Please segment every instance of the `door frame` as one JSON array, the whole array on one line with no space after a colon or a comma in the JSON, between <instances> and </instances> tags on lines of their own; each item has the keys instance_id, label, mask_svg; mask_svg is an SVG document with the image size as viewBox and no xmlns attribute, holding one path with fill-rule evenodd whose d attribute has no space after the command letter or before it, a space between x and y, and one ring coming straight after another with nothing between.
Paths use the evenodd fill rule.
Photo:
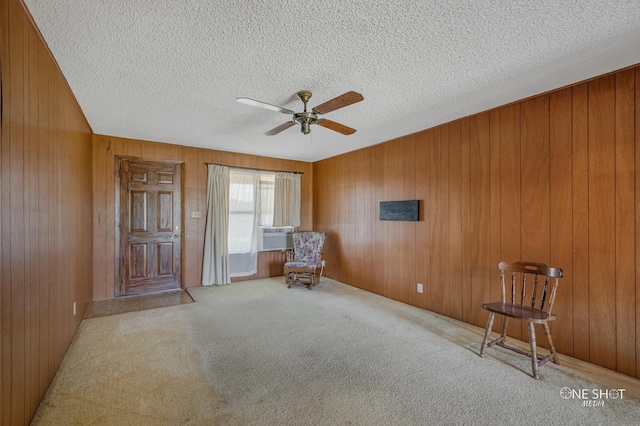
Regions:
<instances>
[{"instance_id":1,"label":"door frame","mask_svg":"<svg viewBox=\"0 0 640 426\"><path fill-rule=\"evenodd\" d=\"M184 276L184 254L185 250L184 237L184 198L185 194L184 167L184 161L180 160L167 160L133 156L115 155L114 179L115 189L114 193L115 201L114 205L115 225L114 227L115 241L114 247L115 251L114 297L127 297L128 295L121 294L122 274L122 260L120 254L121 232L120 216L121 176L122 161L134 161L162 163L177 166L179 172L181 177L180 193L181 216L179 219L181 232L180 237L180 288L185 289Z\"/></svg>"}]
</instances>

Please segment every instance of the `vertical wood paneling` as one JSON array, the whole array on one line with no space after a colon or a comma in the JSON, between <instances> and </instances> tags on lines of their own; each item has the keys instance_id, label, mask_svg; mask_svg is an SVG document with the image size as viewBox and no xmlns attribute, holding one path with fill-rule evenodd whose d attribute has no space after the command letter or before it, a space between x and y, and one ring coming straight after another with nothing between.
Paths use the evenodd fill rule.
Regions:
<instances>
[{"instance_id":1,"label":"vertical wood paneling","mask_svg":"<svg viewBox=\"0 0 640 426\"><path fill-rule=\"evenodd\" d=\"M501 189L501 197L500 201L501 211L501 250L502 260L508 262L514 262L522 259L521 252L521 164L520 123L520 104L514 104L500 109L500 139L501 145L500 149L501 155L500 163ZM508 327L510 335L517 338L521 338L521 323L510 321Z\"/></svg>"},{"instance_id":2,"label":"vertical wood paneling","mask_svg":"<svg viewBox=\"0 0 640 426\"><path fill-rule=\"evenodd\" d=\"M448 291L445 301L445 311L447 315L462 321L462 164L461 121L457 121L450 124L448 133L449 153L448 187L449 223L448 231L449 237L449 281L444 283Z\"/></svg>"},{"instance_id":3,"label":"vertical wood paneling","mask_svg":"<svg viewBox=\"0 0 640 426\"><path fill-rule=\"evenodd\" d=\"M441 127L440 142L441 150L440 161L442 165L441 173L440 190L442 194L442 219L441 248L442 255L441 262L442 266L441 273L441 293L436 312L449 316L449 301L450 291L449 287L450 279L450 232L449 234L450 222L449 175L449 157L450 153L449 126L445 125Z\"/></svg>"},{"instance_id":4,"label":"vertical wood paneling","mask_svg":"<svg viewBox=\"0 0 640 426\"><path fill-rule=\"evenodd\" d=\"M550 252L549 195L549 95L543 95L521 102L520 146L521 150L521 195L520 199L521 219L521 259L536 259L542 263L549 264ZM520 323L522 340L528 341L527 323ZM547 345L542 338L539 345Z\"/></svg>"},{"instance_id":5,"label":"vertical wood paneling","mask_svg":"<svg viewBox=\"0 0 640 426\"><path fill-rule=\"evenodd\" d=\"M344 250L329 254L337 268L328 268L327 275L340 280L342 264L362 261L362 268L352 264L344 270L365 271L371 268L372 273L349 273L347 283L483 327L488 316L480 304L500 298L498 262L525 259L544 262L564 270L554 308L559 320L553 325L554 342L561 352L636 376L640 373L640 276L639 267L640 215L635 207L640 189L640 155L635 147L640 144L638 76L638 67L465 118L356 152L314 163L314 203L321 203L328 198L336 201L314 209L314 226L332 228L344 247L352 247L357 257ZM392 223L378 220L378 201L413 198L421 200L421 220L416 223ZM527 339L520 324L510 323L508 332L511 337ZM349 169L357 161L357 175L369 177L352 181ZM424 282L425 295L414 294L416 282ZM361 239L358 231L363 225L372 237ZM341 226L345 217L349 218L347 227Z\"/></svg>"},{"instance_id":6,"label":"vertical wood paneling","mask_svg":"<svg viewBox=\"0 0 640 426\"><path fill-rule=\"evenodd\" d=\"M357 264L358 260L357 253L358 249L356 239L356 210L357 202L356 198L357 194L355 187L356 175L355 158L356 152L351 152L344 158L352 166L347 168L347 178L343 196L345 217L342 235L346 237L343 241L343 249L352 254L354 261L343 263L342 268L347 280L352 281L354 277L358 276L357 270L360 268Z\"/></svg>"},{"instance_id":7,"label":"vertical wood paneling","mask_svg":"<svg viewBox=\"0 0 640 426\"><path fill-rule=\"evenodd\" d=\"M571 88L550 94L549 134L550 200L550 265L561 265L564 275L555 300L554 311L559 313L558 323L562 326L551 325L557 351L573 356L573 312L572 308L573 300L572 219L572 194L571 109Z\"/></svg>"},{"instance_id":8,"label":"vertical wood paneling","mask_svg":"<svg viewBox=\"0 0 640 426\"><path fill-rule=\"evenodd\" d=\"M28 102L29 106L27 120L28 125L26 129L28 141L27 150L28 159L25 163L25 168L28 178L28 197L25 204L28 231L25 236L25 242L28 248L26 257L33 260L27 269L26 304L26 312L41 312L38 282L41 280L42 271L39 253L39 236L38 197L39 189L38 184L39 150L38 141L39 133L37 125L39 122L38 118L39 76L38 58L39 38L34 28L29 25L25 25L25 38L28 42ZM40 362L39 355L41 351L40 338L40 318L36 315L27 315L26 327L29 338L27 342L28 364L26 383L26 410L27 416L36 410L38 403L38 395L45 390L40 390Z\"/></svg>"},{"instance_id":9,"label":"vertical wood paneling","mask_svg":"<svg viewBox=\"0 0 640 426\"><path fill-rule=\"evenodd\" d=\"M5 105L9 105L9 91L4 88L5 81L9 80L8 70L6 66L8 47L8 2L0 2L0 83L3 89L0 93L3 111ZM8 293L8 286L0 284L0 360L10 359L10 346L8 340L10 333L10 300L6 293ZM0 362L0 424L10 424L10 393L9 384L10 362ZM0 235L8 235L7 219L9 209L4 206L8 205L5 200L7 193L8 187L4 174L0 174L0 231ZM10 133L3 119L0 123L0 170L8 169L8 154ZM9 278L8 269L8 253L6 239L0 240L0 283L3 283Z\"/></svg>"},{"instance_id":10,"label":"vertical wood paneling","mask_svg":"<svg viewBox=\"0 0 640 426\"><path fill-rule=\"evenodd\" d=\"M443 247L444 211L443 204L446 202L444 194L444 175L443 171L444 165L443 156L442 127L428 131L430 144L429 148L430 160L427 164L430 170L429 177L429 194L433 197L429 200L430 206L430 227L431 243L430 281L428 290L427 308L433 311L438 312L442 310L443 290L443 285L444 281L443 274L444 269L443 260Z\"/></svg>"},{"instance_id":11,"label":"vertical wood paneling","mask_svg":"<svg viewBox=\"0 0 640 426\"><path fill-rule=\"evenodd\" d=\"M0 338L0 365L0 424L10 424L11 414L10 404L11 400L10 379L11 363L3 360L10 360L11 312L10 286L5 284L10 281L9 265L10 255L8 239L3 236L9 235L9 212L8 204L10 186L3 171L9 170L10 142L10 135L9 128L3 119L0 123L0 234L4 237L0 241L0 329L1 333ZM2 1L0 5L0 77L2 110L3 114L8 113L6 109L10 102L10 92L5 85L11 79L8 65L9 37L9 23L8 2Z\"/></svg>"},{"instance_id":12,"label":"vertical wood paneling","mask_svg":"<svg viewBox=\"0 0 640 426\"><path fill-rule=\"evenodd\" d=\"M381 194L379 201L397 200L394 193L395 187L395 177L398 173L396 160L397 152L394 157L394 149L397 145L395 141L381 145L381 158L383 167L379 170L383 177L382 184L380 188ZM393 275L395 268L390 257L393 250L393 241L390 239L391 233L390 229L391 225L389 221L380 221L381 228L380 231L382 238L377 247L381 253L382 267L383 280L377 280L378 285L375 292L385 296L390 297L388 291L389 282L393 279Z\"/></svg>"},{"instance_id":13,"label":"vertical wood paneling","mask_svg":"<svg viewBox=\"0 0 640 426\"><path fill-rule=\"evenodd\" d=\"M402 267L405 273L404 280L404 294L401 300L406 303L416 305L418 296L415 266L416 262L416 236L417 228L415 222L405 222L403 225L404 243L402 246L402 251L404 255L404 263ZM404 174L403 180L404 184L403 193L401 197L404 200L411 200L416 199L416 135L407 136L404 146L404 162L403 166Z\"/></svg>"},{"instance_id":14,"label":"vertical wood paneling","mask_svg":"<svg viewBox=\"0 0 640 426\"><path fill-rule=\"evenodd\" d=\"M589 181L589 317L590 339L590 361L615 370L616 360L615 306L615 170L615 77L610 75L588 83L589 131L589 176L594 178ZM612 281L614 285L608 286L600 284Z\"/></svg>"},{"instance_id":15,"label":"vertical wood paneling","mask_svg":"<svg viewBox=\"0 0 640 426\"><path fill-rule=\"evenodd\" d=\"M11 267L10 295L13 313L11 347L11 395L20 396L11 400L11 422L15 424L21 424L26 422L25 413L25 340L26 336L25 325L25 297L24 293L25 283L24 271L25 267L24 238L24 177L23 166L25 126L24 121L25 100L24 95L25 78L23 28L25 17L18 3L12 3L9 7L11 28L9 56L10 77L9 90L14 93L19 95L12 98L9 114L12 147L10 157L12 173L8 176L12 189L10 196L11 215L10 220L11 231L9 235L11 256L12 260Z\"/></svg>"},{"instance_id":16,"label":"vertical wood paneling","mask_svg":"<svg viewBox=\"0 0 640 426\"><path fill-rule=\"evenodd\" d=\"M195 244L188 244L185 242L197 240L198 236L198 222L204 219L191 218L191 212L195 212L199 211L203 217L206 215L206 206L199 206L198 199L199 183L197 178L196 165L198 159L195 150L185 149L183 158L185 163L184 166L183 192L184 204L183 215L184 213L184 225L183 234L185 243L183 245L183 260L184 266L183 271L185 283L194 283L201 282L201 272L198 271L198 264L197 260L198 254ZM207 182L202 182L203 190L206 191Z\"/></svg>"},{"instance_id":17,"label":"vertical wood paneling","mask_svg":"<svg viewBox=\"0 0 640 426\"><path fill-rule=\"evenodd\" d=\"M330 209L330 220L331 232L327 239L327 245L324 252L328 255L327 262L328 268L336 271L340 271L338 260L343 258L342 254L339 230L340 215L341 211L340 210ZM339 200L340 194L337 187L327 188L326 194L328 198L326 199ZM327 177L335 170L330 168L327 172Z\"/></svg>"},{"instance_id":18,"label":"vertical wood paneling","mask_svg":"<svg viewBox=\"0 0 640 426\"><path fill-rule=\"evenodd\" d=\"M635 293L635 196L635 142L634 138L635 70L631 69L615 75L615 214L615 310L616 338L616 361L617 371L630 375L635 375L635 320L636 310L635 301L629 296Z\"/></svg>"},{"instance_id":19,"label":"vertical wood paneling","mask_svg":"<svg viewBox=\"0 0 640 426\"><path fill-rule=\"evenodd\" d=\"M334 270L335 260L338 256L338 249L337 251L338 239L336 229L335 210L330 208L327 202L314 203L314 217L319 214L327 218L327 220L320 229L324 230L327 234L323 257L326 263L325 275L329 269ZM325 186L320 187L314 186L314 199L323 200L335 199L335 191L333 187L330 188ZM325 167L314 168L314 175L319 174L328 179L332 171L329 167L329 163L324 163Z\"/></svg>"},{"instance_id":20,"label":"vertical wood paneling","mask_svg":"<svg viewBox=\"0 0 640 426\"><path fill-rule=\"evenodd\" d=\"M521 256L521 165L520 125L520 104L514 104L500 109L500 149L501 155L500 159L501 193L500 203L501 207L501 231L502 236L501 245L502 260L509 262L520 260Z\"/></svg>"},{"instance_id":21,"label":"vertical wood paneling","mask_svg":"<svg viewBox=\"0 0 640 426\"><path fill-rule=\"evenodd\" d=\"M373 261L373 273L375 277L379 277L382 273L384 257L382 251L383 233L382 235L383 223L379 219L379 203L383 198L381 191L382 185L382 174L383 160L382 145L378 145L371 148L372 153L370 167L374 171L371 175L372 205L373 212L371 230L372 237L371 250L370 254ZM371 291L380 294L380 278L372 280L370 284ZM328 169L335 163L331 159L323 162ZM326 205L330 215L334 214L336 207ZM321 227L321 222L316 221L316 215L314 215L314 226ZM333 187L325 186L327 189L327 195L331 193ZM324 181L322 182L327 182L330 178L329 174ZM332 271L328 270L328 276L331 276ZM336 173L340 170L334 170ZM314 178L314 187L316 186Z\"/></svg>"},{"instance_id":22,"label":"vertical wood paneling","mask_svg":"<svg viewBox=\"0 0 640 426\"><path fill-rule=\"evenodd\" d=\"M470 231L467 236L470 246L470 266L471 280L468 285L470 296L469 305L464 309L469 310L468 322L483 327L486 320L485 311L481 309L481 304L491 300L490 281L491 227L490 214L491 210L490 183L490 143L489 136L490 116L487 112L470 118L469 146L471 159L469 172L470 188L470 209L467 213L470 223Z\"/></svg>"},{"instance_id":23,"label":"vertical wood paneling","mask_svg":"<svg viewBox=\"0 0 640 426\"><path fill-rule=\"evenodd\" d=\"M0 183L0 296L2 337L0 341L1 366L0 375L0 424L28 424L53 377L91 299L92 205L91 130L65 81L19 0L1 1L0 14L2 33L1 55L3 108L0 150L1 176ZM77 316L73 315L73 302L78 306Z\"/></svg>"},{"instance_id":24,"label":"vertical wood paneling","mask_svg":"<svg viewBox=\"0 0 640 426\"><path fill-rule=\"evenodd\" d=\"M313 210L314 206L313 191L313 183L314 175L312 163L302 162L297 161L293 163L292 168L302 172L301 181L301 222L300 229L305 230L314 230L313 219ZM256 163L260 157L256 157Z\"/></svg>"},{"instance_id":25,"label":"vertical wood paneling","mask_svg":"<svg viewBox=\"0 0 640 426\"><path fill-rule=\"evenodd\" d=\"M360 248L363 258L363 274L361 282L362 288L366 290L371 291L375 275L375 266L373 257L371 254L371 248L374 247L374 228L376 213L375 190L374 186L373 171L370 166L372 163L372 150L361 150L365 153L362 161L365 166L361 179L363 187L358 187L359 191L363 192L363 203L360 207L363 211L363 217L364 223L362 223L364 235L364 239ZM316 198L321 202L322 198Z\"/></svg>"},{"instance_id":26,"label":"vertical wood paneling","mask_svg":"<svg viewBox=\"0 0 640 426\"><path fill-rule=\"evenodd\" d=\"M404 233L403 231L404 223L400 222L392 221L389 224L389 232L387 236L392 243L389 254L390 264L390 270L389 279L387 282L387 296L396 300L404 301L404 292L406 285L406 280L404 266L405 249L403 249L404 243ZM397 139L393 142L394 148L391 152L391 156L390 161L392 165L392 169L391 178L393 183L391 187L390 200L398 200L402 199L404 186L404 138L402 139ZM402 285L392 285L393 276Z\"/></svg>"},{"instance_id":27,"label":"vertical wood paneling","mask_svg":"<svg viewBox=\"0 0 640 426\"><path fill-rule=\"evenodd\" d=\"M345 229L345 224L347 212L347 208L342 208L334 215L335 231L336 231L334 237L336 252L333 259L332 264L337 270L341 280L346 278L346 270L343 266L344 260L346 234ZM345 195L347 182L347 179L341 179L340 183L337 189L334 193L335 200L344 206L346 199ZM347 157L343 156L339 160L340 163L339 168L345 171L343 177L347 177L345 165L347 161Z\"/></svg>"},{"instance_id":28,"label":"vertical wood paneling","mask_svg":"<svg viewBox=\"0 0 640 426\"><path fill-rule=\"evenodd\" d=\"M471 275L472 271L471 262L471 223L472 219L471 212L471 189L470 128L470 118L461 119L461 229L461 265L460 298L461 319L466 322L469 322L473 311L472 304L472 294Z\"/></svg>"},{"instance_id":29,"label":"vertical wood paneling","mask_svg":"<svg viewBox=\"0 0 640 426\"><path fill-rule=\"evenodd\" d=\"M497 266L502 259L501 242L501 166L500 115L500 110L494 110L490 112L489 132L490 154L489 164L490 170L490 215L491 227L490 284L490 298L485 301L500 300L500 291L498 285L500 275ZM485 317L489 316L485 313Z\"/></svg>"},{"instance_id":30,"label":"vertical wood paneling","mask_svg":"<svg viewBox=\"0 0 640 426\"><path fill-rule=\"evenodd\" d=\"M366 268L365 264L366 232L365 228L367 224L365 217L367 210L359 207L364 205L364 198L369 191L365 189L366 183L365 179L366 163L365 161L366 151L361 150L352 153L354 164L354 174L352 180L351 179L354 205L349 207L353 212L352 221L353 219L354 241L353 254L355 261L353 264L353 271L354 277L361 277L365 272Z\"/></svg>"},{"instance_id":31,"label":"vertical wood paneling","mask_svg":"<svg viewBox=\"0 0 640 426\"><path fill-rule=\"evenodd\" d=\"M635 377L640 378L640 314L638 311L640 307L640 208L636 208L635 215L636 255L635 296L635 312L636 346L635 354L636 366ZM636 204L639 200L637 190L640 189L640 87L640 67L636 67L635 70L635 162L635 184L636 192L634 197Z\"/></svg>"},{"instance_id":32,"label":"vertical wood paneling","mask_svg":"<svg viewBox=\"0 0 640 426\"><path fill-rule=\"evenodd\" d=\"M427 191L432 185L429 178L430 172L429 165L429 146L433 145L430 139L432 132L424 132L417 135L415 145L415 162L416 170L414 192L415 199L420 200L420 212L421 220L416 224L415 245L415 277L416 283L423 283L423 294L416 294L416 305L425 309L428 305L428 297L430 293L431 285L429 274L432 256L430 242L433 237L430 226L433 216L433 212L432 208L434 204L433 196Z\"/></svg>"},{"instance_id":33,"label":"vertical wood paneling","mask_svg":"<svg viewBox=\"0 0 640 426\"><path fill-rule=\"evenodd\" d=\"M93 233L94 251L102 254L107 252L106 226L107 190L107 175L106 152L106 146L96 144L95 139L92 143L93 155L92 161L93 173L93 203L94 207L93 212ZM97 277L105 277L109 266L106 262L106 256L94 256L93 278L95 283ZM106 298L107 291L104 286L99 287L94 285L93 292L93 297L97 299Z\"/></svg>"},{"instance_id":34,"label":"vertical wood paneling","mask_svg":"<svg viewBox=\"0 0 640 426\"><path fill-rule=\"evenodd\" d=\"M572 87L572 149L573 183L572 193L573 197L573 263L574 283L573 287L574 351L574 356L585 361L589 361L590 334L589 325L589 235L588 231L589 223L589 157L588 142L589 138L588 115L588 87L586 83Z\"/></svg>"},{"instance_id":35,"label":"vertical wood paneling","mask_svg":"<svg viewBox=\"0 0 640 426\"><path fill-rule=\"evenodd\" d=\"M544 95L522 102L521 107L521 183L521 258L526 259L537 259L544 263L548 264L550 255L549 194L549 97Z\"/></svg>"},{"instance_id":36,"label":"vertical wood paneling","mask_svg":"<svg viewBox=\"0 0 640 426\"><path fill-rule=\"evenodd\" d=\"M39 256L41 272L39 280L47 290L39 289L40 305L40 329L41 349L39 383L41 389L46 389L49 383L48 378L52 377L55 368L51 354L53 350L51 339L51 315L52 299L50 290L50 275L51 265L49 253L51 252L49 219L50 213L50 207L46 197L38 197L38 219L40 226L40 230L38 238ZM38 183L39 193L48 194L50 178L49 169L50 145L48 141L49 117L48 103L49 91L48 76L52 70L47 51L43 46L39 46L38 55L39 85L40 96L38 104L39 110L38 119L39 139Z\"/></svg>"}]
</instances>

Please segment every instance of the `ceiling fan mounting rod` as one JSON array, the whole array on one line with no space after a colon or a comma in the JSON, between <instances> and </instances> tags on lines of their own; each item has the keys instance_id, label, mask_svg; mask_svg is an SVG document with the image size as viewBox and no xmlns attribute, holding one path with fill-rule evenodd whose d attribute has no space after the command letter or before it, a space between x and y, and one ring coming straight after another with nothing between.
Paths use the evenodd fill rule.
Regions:
<instances>
[{"instance_id":1,"label":"ceiling fan mounting rod","mask_svg":"<svg viewBox=\"0 0 640 426\"><path fill-rule=\"evenodd\" d=\"M304 111L306 114L307 110L307 104L308 100L312 97L312 92L307 90L301 90L303 91L299 91L297 94L303 102L304 104Z\"/></svg>"},{"instance_id":2,"label":"ceiling fan mounting rod","mask_svg":"<svg viewBox=\"0 0 640 426\"><path fill-rule=\"evenodd\" d=\"M304 104L304 112L294 114L294 121L301 124L301 132L306 135L306 134L310 133L310 125L316 123L318 119L317 115L313 112L307 112L307 104L308 100L312 97L312 92L307 90L301 90L297 94Z\"/></svg>"}]
</instances>

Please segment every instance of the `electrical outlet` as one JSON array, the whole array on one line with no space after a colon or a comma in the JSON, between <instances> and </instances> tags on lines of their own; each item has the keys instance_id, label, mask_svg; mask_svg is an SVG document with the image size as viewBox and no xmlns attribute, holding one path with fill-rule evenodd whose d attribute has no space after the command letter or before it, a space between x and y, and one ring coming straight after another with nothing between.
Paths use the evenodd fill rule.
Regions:
<instances>
[{"instance_id":1,"label":"electrical outlet","mask_svg":"<svg viewBox=\"0 0 640 426\"><path fill-rule=\"evenodd\" d=\"M77 312L76 304L75 300L73 303L73 315L75 316Z\"/></svg>"},{"instance_id":2,"label":"electrical outlet","mask_svg":"<svg viewBox=\"0 0 640 426\"><path fill-rule=\"evenodd\" d=\"M419 293L423 293L423 284L421 283L417 283L417 292Z\"/></svg>"},{"instance_id":3,"label":"electrical outlet","mask_svg":"<svg viewBox=\"0 0 640 426\"><path fill-rule=\"evenodd\" d=\"M192 211L190 215L191 218L195 218L197 219L202 217L200 211Z\"/></svg>"},{"instance_id":4,"label":"electrical outlet","mask_svg":"<svg viewBox=\"0 0 640 426\"><path fill-rule=\"evenodd\" d=\"M322 260L321 262L321 266L324 267L325 267L325 260Z\"/></svg>"}]
</instances>

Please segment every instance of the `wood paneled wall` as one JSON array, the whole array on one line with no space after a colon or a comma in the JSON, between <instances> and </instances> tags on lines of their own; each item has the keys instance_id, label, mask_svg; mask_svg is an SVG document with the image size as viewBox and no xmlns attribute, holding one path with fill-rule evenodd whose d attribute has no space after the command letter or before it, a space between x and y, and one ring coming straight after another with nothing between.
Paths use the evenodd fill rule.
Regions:
<instances>
[{"instance_id":1,"label":"wood paneled wall","mask_svg":"<svg viewBox=\"0 0 640 426\"><path fill-rule=\"evenodd\" d=\"M640 201L640 66L469 117L375 146L314 163L314 228L329 231L325 255L327 276L373 292L483 327L487 317L480 304L499 298L497 262L501 261L534 260L565 270L554 309L560 320L554 326L554 340L560 352L631 376L640 377L640 210L636 207ZM379 222L379 201L421 199L421 217L419 222ZM516 338L527 339L526 329L512 323L509 333ZM424 294L417 293L417 282L424 283Z\"/></svg>"},{"instance_id":2,"label":"wood paneled wall","mask_svg":"<svg viewBox=\"0 0 640 426\"><path fill-rule=\"evenodd\" d=\"M114 294L117 267L115 257L115 208L114 201L116 156L131 156L143 159L184 161L184 183L183 194L184 201L183 248L183 287L200 286L201 280L206 204L207 168L205 162L216 163L240 167L303 172L301 179L301 229L311 229L313 203L312 199L313 165L309 163L189 147L162 143L128 139L98 135L93 135L93 155L94 227L93 231L94 253L93 296L94 300L113 298ZM284 258L281 252L266 252L259 254L258 274L242 279L250 279L281 275ZM202 212L202 219L191 219L190 214L193 210Z\"/></svg>"},{"instance_id":3,"label":"wood paneled wall","mask_svg":"<svg viewBox=\"0 0 640 426\"><path fill-rule=\"evenodd\" d=\"M0 157L1 170L0 177L0 326L2 333L0 344L0 425L20 425L29 423L50 383L91 300L92 246L91 130L57 66L19 0L2 0L0 4L0 61L2 69L2 111ZM77 302L77 315L73 314L73 302Z\"/></svg>"}]
</instances>

